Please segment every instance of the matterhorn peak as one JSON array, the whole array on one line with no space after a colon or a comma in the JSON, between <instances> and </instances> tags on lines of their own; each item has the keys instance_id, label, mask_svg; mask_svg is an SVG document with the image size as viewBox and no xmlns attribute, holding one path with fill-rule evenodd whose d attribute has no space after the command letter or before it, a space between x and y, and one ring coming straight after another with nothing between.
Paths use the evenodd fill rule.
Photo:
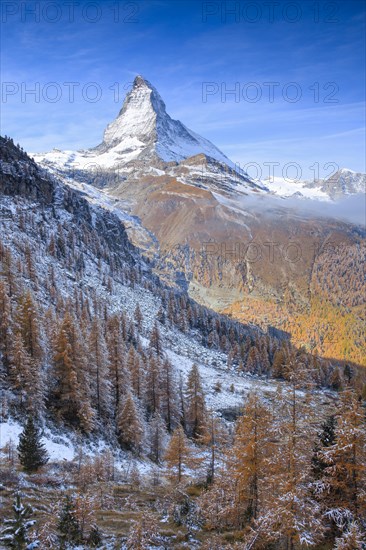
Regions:
<instances>
[{"instance_id":1,"label":"matterhorn peak","mask_svg":"<svg viewBox=\"0 0 366 550\"><path fill-rule=\"evenodd\" d=\"M127 94L122 107L116 119L108 125L104 133L103 150L109 150L113 148L121 156L128 156L128 158L150 158L154 155L166 162L174 161L178 162L189 157L199 154L204 154L232 167L232 162L210 142L196 134L184 126L180 121L172 119L166 111L165 103L156 89L150 82L141 75L137 75L133 82L132 88Z\"/></svg>"}]
</instances>

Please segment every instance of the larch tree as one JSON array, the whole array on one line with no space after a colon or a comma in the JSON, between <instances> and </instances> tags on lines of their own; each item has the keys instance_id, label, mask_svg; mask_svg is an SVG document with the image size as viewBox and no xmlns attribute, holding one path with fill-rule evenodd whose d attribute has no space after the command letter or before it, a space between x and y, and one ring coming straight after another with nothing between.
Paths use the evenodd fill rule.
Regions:
<instances>
[{"instance_id":1,"label":"larch tree","mask_svg":"<svg viewBox=\"0 0 366 550\"><path fill-rule=\"evenodd\" d=\"M97 413L100 419L107 420L111 414L111 385L109 377L110 368L109 367L107 348L101 324L96 318L92 323L89 339L89 367Z\"/></svg>"},{"instance_id":2,"label":"larch tree","mask_svg":"<svg viewBox=\"0 0 366 550\"><path fill-rule=\"evenodd\" d=\"M22 337L20 333L15 333L12 348L9 355L9 375L12 386L19 394L19 403L21 407L25 406L28 408L31 387L33 382L32 377L32 360L24 345Z\"/></svg>"},{"instance_id":3,"label":"larch tree","mask_svg":"<svg viewBox=\"0 0 366 550\"><path fill-rule=\"evenodd\" d=\"M167 359L165 359L162 364L161 369L161 413L165 421L168 432L171 433L179 422L179 417L177 391L176 383L172 363Z\"/></svg>"},{"instance_id":4,"label":"larch tree","mask_svg":"<svg viewBox=\"0 0 366 550\"><path fill-rule=\"evenodd\" d=\"M160 362L158 358L155 354L151 354L148 358L147 365L147 369L145 375L145 382L144 401L148 412L151 416L160 410L161 394L161 383Z\"/></svg>"},{"instance_id":5,"label":"larch tree","mask_svg":"<svg viewBox=\"0 0 366 550\"><path fill-rule=\"evenodd\" d=\"M192 453L182 426L178 426L174 431L172 435L165 454L165 460L167 467L167 473L169 477L179 483L182 481L184 466L189 467L191 462Z\"/></svg>"},{"instance_id":6,"label":"larch tree","mask_svg":"<svg viewBox=\"0 0 366 550\"><path fill-rule=\"evenodd\" d=\"M131 381L131 385L134 393L138 399L141 399L143 391L144 380L143 371L140 358L135 349L134 346L131 345L128 352L127 357L126 363L127 371Z\"/></svg>"},{"instance_id":7,"label":"larch tree","mask_svg":"<svg viewBox=\"0 0 366 550\"><path fill-rule=\"evenodd\" d=\"M117 426L119 442L123 448L130 450L136 453L140 453L144 435L144 427L139 410L131 393L132 392L128 392L124 400L120 405L120 410L117 419Z\"/></svg>"},{"instance_id":8,"label":"larch tree","mask_svg":"<svg viewBox=\"0 0 366 550\"><path fill-rule=\"evenodd\" d=\"M110 318L108 322L107 345L109 357L110 376L112 384L114 415L116 418L119 407L119 404L123 394L130 383L130 376L127 376L126 367L126 352L120 324L120 319L116 314Z\"/></svg>"},{"instance_id":9,"label":"larch tree","mask_svg":"<svg viewBox=\"0 0 366 550\"><path fill-rule=\"evenodd\" d=\"M157 322L156 320L151 331L150 338L149 346L159 357L162 356L163 351L162 346L162 342L159 328Z\"/></svg>"},{"instance_id":10,"label":"larch tree","mask_svg":"<svg viewBox=\"0 0 366 550\"><path fill-rule=\"evenodd\" d=\"M204 436L207 430L207 415L205 399L200 374L197 365L193 364L188 376L185 393L186 407L186 420L187 432L190 437L197 440L203 436Z\"/></svg>"},{"instance_id":11,"label":"larch tree","mask_svg":"<svg viewBox=\"0 0 366 550\"><path fill-rule=\"evenodd\" d=\"M57 332L54 344L54 377L53 386L51 394L53 402L60 416L72 424L79 420L79 406L80 390L76 368L76 366L73 361L73 353L71 337L73 329L71 316L67 311Z\"/></svg>"},{"instance_id":12,"label":"larch tree","mask_svg":"<svg viewBox=\"0 0 366 550\"><path fill-rule=\"evenodd\" d=\"M2 358L2 362L7 369L9 365L9 358L11 350L11 334L12 318L11 305L8 288L4 281L0 281L0 354Z\"/></svg>"},{"instance_id":13,"label":"larch tree","mask_svg":"<svg viewBox=\"0 0 366 550\"><path fill-rule=\"evenodd\" d=\"M324 495L325 514L328 520L332 521L334 526L333 535L345 532L352 521L362 521L366 516L366 426L365 411L361 401L354 390L346 390L341 393L336 415L335 440L331 446L323 446L319 453L322 462L326 464L322 481Z\"/></svg>"},{"instance_id":14,"label":"larch tree","mask_svg":"<svg viewBox=\"0 0 366 550\"><path fill-rule=\"evenodd\" d=\"M222 456L222 452L228 440L228 434L221 420L216 416L215 416L213 411L210 411L207 416L207 429L204 435L202 436L201 441L208 449L209 453L208 457L207 476L206 481L207 485L214 484L217 466Z\"/></svg>"},{"instance_id":15,"label":"larch tree","mask_svg":"<svg viewBox=\"0 0 366 550\"><path fill-rule=\"evenodd\" d=\"M237 518L236 522L239 528L249 521L258 519L259 515L266 511L266 503L271 486L273 473L271 462L271 458L274 450L272 428L273 419L270 411L263 403L257 394L253 393L249 395L244 407L242 416L237 420L234 444L228 455L229 468L235 484L235 499L233 503L233 511Z\"/></svg>"},{"instance_id":16,"label":"larch tree","mask_svg":"<svg viewBox=\"0 0 366 550\"><path fill-rule=\"evenodd\" d=\"M272 511L271 521L267 523L268 531L271 535L273 540L282 541L287 545L288 550L293 550L296 544L314 545L323 535L323 526L318 502L314 499L311 489L311 459L316 431L314 405L311 401L309 395L305 395L305 399L299 394L298 385L302 386L301 375L304 370L300 364L295 364L291 358L291 364L287 364L285 375L289 381L290 387L282 393L280 400L279 417L276 427L277 435L276 450L272 458L272 466L274 470L274 482L271 493L272 497L270 504Z\"/></svg>"},{"instance_id":17,"label":"larch tree","mask_svg":"<svg viewBox=\"0 0 366 550\"><path fill-rule=\"evenodd\" d=\"M167 432L164 420L162 418L158 412L155 412L148 423L148 454L151 459L157 464L161 463L163 459L166 446L167 438Z\"/></svg>"}]
</instances>

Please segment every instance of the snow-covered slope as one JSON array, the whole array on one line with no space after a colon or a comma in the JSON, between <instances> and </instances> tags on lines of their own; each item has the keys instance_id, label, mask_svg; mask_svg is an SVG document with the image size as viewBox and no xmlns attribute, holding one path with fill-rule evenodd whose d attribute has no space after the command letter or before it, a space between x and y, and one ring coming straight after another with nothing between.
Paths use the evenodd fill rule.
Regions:
<instances>
[{"instance_id":1,"label":"snow-covered slope","mask_svg":"<svg viewBox=\"0 0 366 550\"><path fill-rule=\"evenodd\" d=\"M291 197L295 197L325 201L336 200L344 196L356 194L364 194L366 190L366 174L358 173L346 168L342 168L328 178L313 181L301 180L295 180L287 178L273 177L264 180L264 185L274 194L284 198Z\"/></svg>"}]
</instances>

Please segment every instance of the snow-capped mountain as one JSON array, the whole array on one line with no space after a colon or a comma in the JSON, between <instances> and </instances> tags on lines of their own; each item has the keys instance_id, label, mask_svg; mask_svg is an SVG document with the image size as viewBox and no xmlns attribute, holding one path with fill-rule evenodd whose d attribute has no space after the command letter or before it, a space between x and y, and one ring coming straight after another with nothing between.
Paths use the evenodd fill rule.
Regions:
<instances>
[{"instance_id":1,"label":"snow-capped mountain","mask_svg":"<svg viewBox=\"0 0 366 550\"><path fill-rule=\"evenodd\" d=\"M356 194L364 194L366 190L366 174L353 171L349 169L343 168L338 170L328 178L311 181L305 180L295 180L287 178L273 177L264 180L265 186L274 194L281 197L297 197L301 198L325 201L336 200L344 196Z\"/></svg>"},{"instance_id":2,"label":"snow-capped mountain","mask_svg":"<svg viewBox=\"0 0 366 550\"><path fill-rule=\"evenodd\" d=\"M200 153L204 154L230 166L234 166L232 162L216 147L212 143L190 130L179 121L172 119L166 111L166 106L158 92L150 83L141 76L137 76L134 81L132 89L127 95L122 108L117 118L106 128L103 142L100 147L101 151L114 149L121 157L130 158L138 158L142 153L144 157L156 155L165 162L175 161L177 162Z\"/></svg>"},{"instance_id":3,"label":"snow-capped mountain","mask_svg":"<svg viewBox=\"0 0 366 550\"><path fill-rule=\"evenodd\" d=\"M133 180L143 176L158 177L162 175L170 175L183 183L208 188L212 185L215 191L220 189L229 191L235 188L236 192L242 193L265 190L260 183L256 184L212 143L189 129L178 120L173 120L166 111L165 105L157 90L141 76L136 76L131 90L127 95L117 118L107 126L102 143L94 148L80 151L62 151L55 149L49 153L33 155L37 162L60 175L102 187L110 186L112 172L113 186L126 179Z\"/></svg>"}]
</instances>

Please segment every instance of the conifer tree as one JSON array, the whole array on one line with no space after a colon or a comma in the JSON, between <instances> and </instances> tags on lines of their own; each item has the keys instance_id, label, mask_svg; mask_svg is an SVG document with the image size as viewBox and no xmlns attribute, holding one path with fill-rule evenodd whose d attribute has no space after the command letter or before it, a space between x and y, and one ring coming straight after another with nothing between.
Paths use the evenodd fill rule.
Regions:
<instances>
[{"instance_id":1,"label":"conifer tree","mask_svg":"<svg viewBox=\"0 0 366 550\"><path fill-rule=\"evenodd\" d=\"M4 524L6 526L0 533L0 542L7 547L13 548L17 550L32 550L39 547L39 541L34 540L32 543L30 537L30 532L36 522L32 520L33 510L31 506L29 505L24 506L21 499L20 493L17 493L13 505L14 518L10 519L5 519Z\"/></svg>"},{"instance_id":2,"label":"conifer tree","mask_svg":"<svg viewBox=\"0 0 366 550\"><path fill-rule=\"evenodd\" d=\"M256 519L265 508L265 503L268 497L272 472L270 461L273 452L272 433L271 429L273 420L269 411L263 404L257 394L253 393L248 398L243 410L243 415L237 420L235 437L233 447L229 454L229 468L233 476L236 488L236 497L233 503L239 526L244 526L245 520Z\"/></svg>"},{"instance_id":3,"label":"conifer tree","mask_svg":"<svg viewBox=\"0 0 366 550\"><path fill-rule=\"evenodd\" d=\"M300 543L313 545L323 537L323 527L319 504L313 497L311 490L311 459L315 434L314 407L308 395L305 401L300 398L297 390L298 384L302 386L301 375L304 371L303 366L292 359L286 364L285 375L289 381L290 389L286 390L279 398L281 405L279 412L280 418L276 427L278 435L277 451L273 454L272 461L275 474L271 492L272 497L269 505L272 510L270 528L268 522L268 532L272 532L272 540L283 541L289 550L293 550L296 544Z\"/></svg>"},{"instance_id":4,"label":"conifer tree","mask_svg":"<svg viewBox=\"0 0 366 550\"><path fill-rule=\"evenodd\" d=\"M119 441L122 447L135 452L140 453L144 432L143 423L131 392L128 392L123 402L120 406L120 411L117 420L117 425Z\"/></svg>"},{"instance_id":5,"label":"conifer tree","mask_svg":"<svg viewBox=\"0 0 366 550\"><path fill-rule=\"evenodd\" d=\"M152 417L148 424L148 434L149 456L154 462L158 464L162 461L166 446L167 434L165 424L163 420L157 411Z\"/></svg>"},{"instance_id":6,"label":"conifer tree","mask_svg":"<svg viewBox=\"0 0 366 550\"><path fill-rule=\"evenodd\" d=\"M116 417L118 410L120 401L125 390L130 385L130 378L127 374L125 365L126 361L125 345L123 341L119 317L117 315L110 317L108 324L107 343L109 358L109 362L111 377L112 387L115 416Z\"/></svg>"},{"instance_id":7,"label":"conifer tree","mask_svg":"<svg viewBox=\"0 0 366 550\"><path fill-rule=\"evenodd\" d=\"M111 410L111 386L109 378L109 366L107 348L103 334L101 324L96 318L92 324L90 335L90 342L89 349L90 353L89 358L89 362L92 375L96 407L98 414L101 418L106 419L110 416Z\"/></svg>"},{"instance_id":8,"label":"conifer tree","mask_svg":"<svg viewBox=\"0 0 366 550\"><path fill-rule=\"evenodd\" d=\"M162 346L161 337L157 322L156 320L151 331L149 347L156 352L155 353L159 356L161 356L163 351Z\"/></svg>"},{"instance_id":9,"label":"conifer tree","mask_svg":"<svg viewBox=\"0 0 366 550\"><path fill-rule=\"evenodd\" d=\"M169 433L175 428L179 421L178 403L176 383L173 370L173 366L169 360L165 359L162 364L161 369L161 413L166 423L166 426Z\"/></svg>"},{"instance_id":10,"label":"conifer tree","mask_svg":"<svg viewBox=\"0 0 366 550\"><path fill-rule=\"evenodd\" d=\"M77 376L76 367L73 361L72 338L72 319L69 313L67 312L57 333L54 348L54 380L52 392L52 396L56 403L56 406L65 420L74 423L78 418L80 390Z\"/></svg>"},{"instance_id":11,"label":"conifer tree","mask_svg":"<svg viewBox=\"0 0 366 550\"><path fill-rule=\"evenodd\" d=\"M326 517L332 521L334 526L333 535L346 530L351 519L362 521L366 513L366 424L365 411L359 398L354 390L346 390L341 393L336 415L335 440L331 446L323 446L319 454L322 461L327 464L322 478L323 498L323 505Z\"/></svg>"},{"instance_id":12,"label":"conifer tree","mask_svg":"<svg viewBox=\"0 0 366 550\"><path fill-rule=\"evenodd\" d=\"M41 436L39 430L33 420L32 416L29 416L26 424L19 438L18 453L20 462L25 472L30 473L37 471L39 468L47 463L49 459L48 453L41 441Z\"/></svg>"},{"instance_id":13,"label":"conifer tree","mask_svg":"<svg viewBox=\"0 0 366 550\"><path fill-rule=\"evenodd\" d=\"M139 399L142 397L143 385L143 371L141 367L141 362L139 357L133 345L131 345L128 352L127 357L127 371L131 380L132 389L137 398Z\"/></svg>"},{"instance_id":14,"label":"conifer tree","mask_svg":"<svg viewBox=\"0 0 366 550\"><path fill-rule=\"evenodd\" d=\"M335 416L331 414L327 419L322 426L322 431L318 435L318 440L315 445L312 458L312 471L315 479L317 480L321 479L324 474L324 470L327 468L328 464L324 459L323 454L324 450L334 445L335 443L335 433L336 423Z\"/></svg>"},{"instance_id":15,"label":"conifer tree","mask_svg":"<svg viewBox=\"0 0 366 550\"><path fill-rule=\"evenodd\" d=\"M202 386L201 379L197 365L193 364L188 376L185 393L186 403L186 423L188 435L194 439L198 439L206 433L207 428L206 407L204 394Z\"/></svg>"},{"instance_id":16,"label":"conifer tree","mask_svg":"<svg viewBox=\"0 0 366 550\"><path fill-rule=\"evenodd\" d=\"M170 477L177 482L180 483L182 479L184 466L189 466L192 456L190 448L182 426L178 426L173 433L166 451L165 458L167 466L167 472Z\"/></svg>"},{"instance_id":17,"label":"conifer tree","mask_svg":"<svg viewBox=\"0 0 366 550\"><path fill-rule=\"evenodd\" d=\"M139 304L137 304L137 305L134 312L134 317L136 324L137 329L140 334L142 330L143 321L143 317Z\"/></svg>"},{"instance_id":18,"label":"conifer tree","mask_svg":"<svg viewBox=\"0 0 366 550\"><path fill-rule=\"evenodd\" d=\"M33 360L38 363L41 362L43 354L41 343L40 325L38 313L36 305L30 291L20 297L18 304L16 318L16 323L22 336L23 341L25 348Z\"/></svg>"},{"instance_id":19,"label":"conifer tree","mask_svg":"<svg viewBox=\"0 0 366 550\"><path fill-rule=\"evenodd\" d=\"M65 498L63 505L61 509L58 524L58 530L60 534L59 536L61 549L63 550L67 548L69 543L73 544L77 544L81 542L81 531L79 521L77 517L75 500L71 496L67 495Z\"/></svg>"},{"instance_id":20,"label":"conifer tree","mask_svg":"<svg viewBox=\"0 0 366 550\"><path fill-rule=\"evenodd\" d=\"M161 382L160 363L157 357L153 354L151 354L147 362L147 371L145 377L145 397L144 401L146 405L147 410L150 415L152 415L159 411L160 411L161 393Z\"/></svg>"},{"instance_id":21,"label":"conifer tree","mask_svg":"<svg viewBox=\"0 0 366 550\"><path fill-rule=\"evenodd\" d=\"M215 479L217 464L219 460L219 453L227 442L227 434L222 423L219 418L214 415L213 411L210 411L209 417L207 423L207 428L206 433L202 436L201 440L206 447L207 445L209 452L209 462L207 472L207 485L214 483Z\"/></svg>"},{"instance_id":22,"label":"conifer tree","mask_svg":"<svg viewBox=\"0 0 366 550\"><path fill-rule=\"evenodd\" d=\"M0 281L0 353L2 357L3 364L8 368L9 362L9 358L11 351L11 327L12 323L11 306L8 290L6 284L2 281Z\"/></svg>"},{"instance_id":23,"label":"conifer tree","mask_svg":"<svg viewBox=\"0 0 366 550\"><path fill-rule=\"evenodd\" d=\"M20 407L28 403L32 388L32 360L23 343L22 337L20 333L15 333L11 351L9 357L9 375L13 388L19 393L20 399Z\"/></svg>"}]
</instances>

